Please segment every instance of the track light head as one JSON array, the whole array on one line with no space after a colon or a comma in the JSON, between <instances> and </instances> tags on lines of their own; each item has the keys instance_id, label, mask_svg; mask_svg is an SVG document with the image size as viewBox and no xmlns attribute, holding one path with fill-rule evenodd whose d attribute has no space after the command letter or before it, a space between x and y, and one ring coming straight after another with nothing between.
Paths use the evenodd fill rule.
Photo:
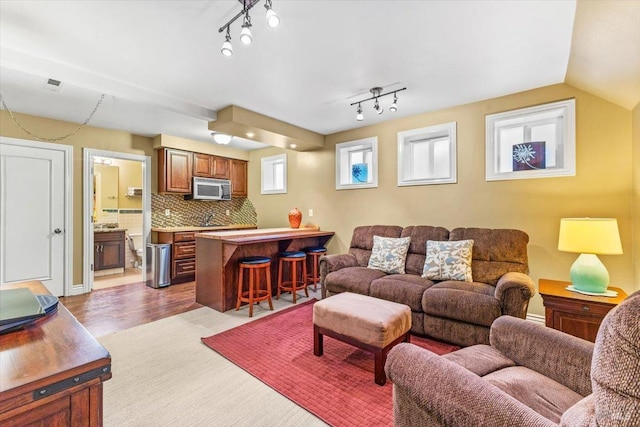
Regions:
<instances>
[{"instance_id":1,"label":"track light head","mask_svg":"<svg viewBox=\"0 0 640 427\"><path fill-rule=\"evenodd\" d=\"M226 37L221 49L221 53L225 56L229 57L233 55L233 48L231 42L231 37L229 31L229 27L227 27L227 32Z\"/></svg>"},{"instance_id":2,"label":"track light head","mask_svg":"<svg viewBox=\"0 0 640 427\"><path fill-rule=\"evenodd\" d=\"M375 98L374 110L376 111L378 115L382 114L384 110L380 107L379 103L378 98Z\"/></svg>"},{"instance_id":3,"label":"track light head","mask_svg":"<svg viewBox=\"0 0 640 427\"><path fill-rule=\"evenodd\" d=\"M252 27L249 14L247 10L242 27L242 29L239 37L242 43L246 45L250 45L252 42L252 36L250 28Z\"/></svg>"},{"instance_id":4,"label":"track light head","mask_svg":"<svg viewBox=\"0 0 640 427\"><path fill-rule=\"evenodd\" d=\"M394 112L398 111L397 110L397 96L395 92L394 93L394 99L392 104L389 108L389 111Z\"/></svg>"},{"instance_id":5,"label":"track light head","mask_svg":"<svg viewBox=\"0 0 640 427\"><path fill-rule=\"evenodd\" d=\"M362 121L364 118L362 111L362 109L361 104L358 104L356 119L358 121Z\"/></svg>"},{"instance_id":6,"label":"track light head","mask_svg":"<svg viewBox=\"0 0 640 427\"><path fill-rule=\"evenodd\" d=\"M276 12L272 9L272 4L271 0L266 0L265 4L264 6L267 11L266 14L266 20L267 24L270 28L274 28L278 26L280 22L280 19Z\"/></svg>"}]
</instances>

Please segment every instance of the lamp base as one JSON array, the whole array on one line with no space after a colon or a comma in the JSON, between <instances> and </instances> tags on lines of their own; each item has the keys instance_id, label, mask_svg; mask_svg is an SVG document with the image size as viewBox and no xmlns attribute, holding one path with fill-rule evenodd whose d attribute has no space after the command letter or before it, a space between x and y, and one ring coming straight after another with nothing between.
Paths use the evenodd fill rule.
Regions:
<instances>
[{"instance_id":1,"label":"lamp base","mask_svg":"<svg viewBox=\"0 0 640 427\"><path fill-rule=\"evenodd\" d=\"M581 254L575 261L570 270L570 275L572 284L577 290L594 293L605 293L609 282L609 275L604 265L595 254Z\"/></svg>"}]
</instances>

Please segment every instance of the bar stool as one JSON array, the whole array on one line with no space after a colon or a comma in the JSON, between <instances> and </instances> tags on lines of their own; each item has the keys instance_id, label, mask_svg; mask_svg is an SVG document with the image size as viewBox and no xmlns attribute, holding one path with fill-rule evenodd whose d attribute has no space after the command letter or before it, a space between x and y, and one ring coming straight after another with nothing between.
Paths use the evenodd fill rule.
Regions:
<instances>
[{"instance_id":1,"label":"bar stool","mask_svg":"<svg viewBox=\"0 0 640 427\"><path fill-rule=\"evenodd\" d=\"M306 253L307 257L312 261L311 269L312 273L308 275L307 279L312 282L314 291L317 291L317 284L319 281L319 258L327 252L327 248L320 246L312 246L310 247L306 247L301 250Z\"/></svg>"},{"instance_id":2,"label":"bar stool","mask_svg":"<svg viewBox=\"0 0 640 427\"><path fill-rule=\"evenodd\" d=\"M239 261L239 269L238 287L236 307L236 311L239 309L242 302L247 302L249 305L249 317L252 317L254 303L267 300L271 311L273 308L271 293L271 274L270 269L271 263L271 259L267 257L256 256L241 258ZM247 292L243 290L244 284L243 276L244 270L248 270L249 278L249 283ZM260 272L264 270L266 277L266 289L260 289Z\"/></svg>"},{"instance_id":3,"label":"bar stool","mask_svg":"<svg viewBox=\"0 0 640 427\"><path fill-rule=\"evenodd\" d=\"M304 289L306 295L308 298L307 281L306 254L301 251L289 251L287 252L281 252L279 255L278 286L276 299L279 299L281 291L291 291L293 298L293 303L296 304L297 292L299 290ZM290 280L282 281L283 270L286 264L290 266ZM301 263L302 268L300 272L302 274L301 281L298 278L298 263Z\"/></svg>"}]
</instances>

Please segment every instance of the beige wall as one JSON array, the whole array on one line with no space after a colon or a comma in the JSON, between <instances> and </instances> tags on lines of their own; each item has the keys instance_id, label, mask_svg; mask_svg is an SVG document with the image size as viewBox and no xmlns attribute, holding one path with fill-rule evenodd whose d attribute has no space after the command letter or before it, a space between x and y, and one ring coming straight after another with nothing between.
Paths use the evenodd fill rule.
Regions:
<instances>
[{"instance_id":1,"label":"beige wall","mask_svg":"<svg viewBox=\"0 0 640 427\"><path fill-rule=\"evenodd\" d=\"M142 197L138 196L127 196L128 187L137 187L142 188L143 185L142 166L141 162L121 159L112 159L112 166L115 166L119 168L118 183L119 188L118 199L118 209L142 209Z\"/></svg>"},{"instance_id":2,"label":"beige wall","mask_svg":"<svg viewBox=\"0 0 640 427\"><path fill-rule=\"evenodd\" d=\"M82 189L83 175L83 148L88 148L149 156L152 156L152 177L157 177L156 167L157 163L151 139L121 131L110 130L86 126L73 136L59 143L73 146L73 284L83 283L82 271L83 265L82 259L83 253L83 223L82 219L83 201ZM21 114L14 114L21 124L31 132L41 137L52 138L65 135L77 129L77 124ZM1 136L30 140L35 140L19 128L11 119L7 112L3 110L0 114L0 132ZM152 189L154 193L157 188L156 179L152 178Z\"/></svg>"},{"instance_id":3,"label":"beige wall","mask_svg":"<svg viewBox=\"0 0 640 427\"><path fill-rule=\"evenodd\" d=\"M633 215L633 233L634 237L633 255L635 289L640 291L640 102L634 109L632 113L632 129L633 151L632 159L633 169L633 198L634 202Z\"/></svg>"},{"instance_id":4,"label":"beige wall","mask_svg":"<svg viewBox=\"0 0 640 427\"><path fill-rule=\"evenodd\" d=\"M449 228L470 227L518 228L530 235L529 251L530 273L535 282L540 278L569 280L569 268L578 255L557 251L557 241L560 218L579 216L618 218L624 254L619 256L601 256L611 275L611 284L631 292L634 288L632 254L632 115L630 111L565 84L561 84L476 103L389 121L381 124L329 135L323 150L301 153L288 151L288 194L260 196L260 158L284 151L272 148L251 152L249 167L249 197L257 210L259 227L287 226L287 211L296 205L303 213L303 223L315 223L323 229L336 231L336 235L329 244L330 253L346 252L354 226L368 224L395 224L404 226L414 224L439 225ZM576 98L577 176L571 177L485 182L485 115L570 98ZM397 132L443 123L457 121L457 148L458 184L403 187L397 187ZM379 167L378 188L335 191L335 144L372 136L378 136ZM532 314L544 315L541 299L537 294L529 307ZM307 218L309 208L314 209L314 218Z\"/></svg>"}]
</instances>

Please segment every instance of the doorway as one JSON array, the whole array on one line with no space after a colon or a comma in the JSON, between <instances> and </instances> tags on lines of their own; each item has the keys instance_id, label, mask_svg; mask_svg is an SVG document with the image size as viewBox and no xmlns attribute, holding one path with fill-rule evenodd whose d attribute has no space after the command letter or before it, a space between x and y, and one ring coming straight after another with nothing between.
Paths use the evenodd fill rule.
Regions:
<instances>
[{"instance_id":1,"label":"doorway","mask_svg":"<svg viewBox=\"0 0 640 427\"><path fill-rule=\"evenodd\" d=\"M100 150L84 149L84 176L83 180L84 208L83 212L84 232L84 283L86 292L91 290L142 282L146 280L146 243L150 241L151 213L151 194L150 190L151 158L146 156Z\"/></svg>"}]
</instances>

